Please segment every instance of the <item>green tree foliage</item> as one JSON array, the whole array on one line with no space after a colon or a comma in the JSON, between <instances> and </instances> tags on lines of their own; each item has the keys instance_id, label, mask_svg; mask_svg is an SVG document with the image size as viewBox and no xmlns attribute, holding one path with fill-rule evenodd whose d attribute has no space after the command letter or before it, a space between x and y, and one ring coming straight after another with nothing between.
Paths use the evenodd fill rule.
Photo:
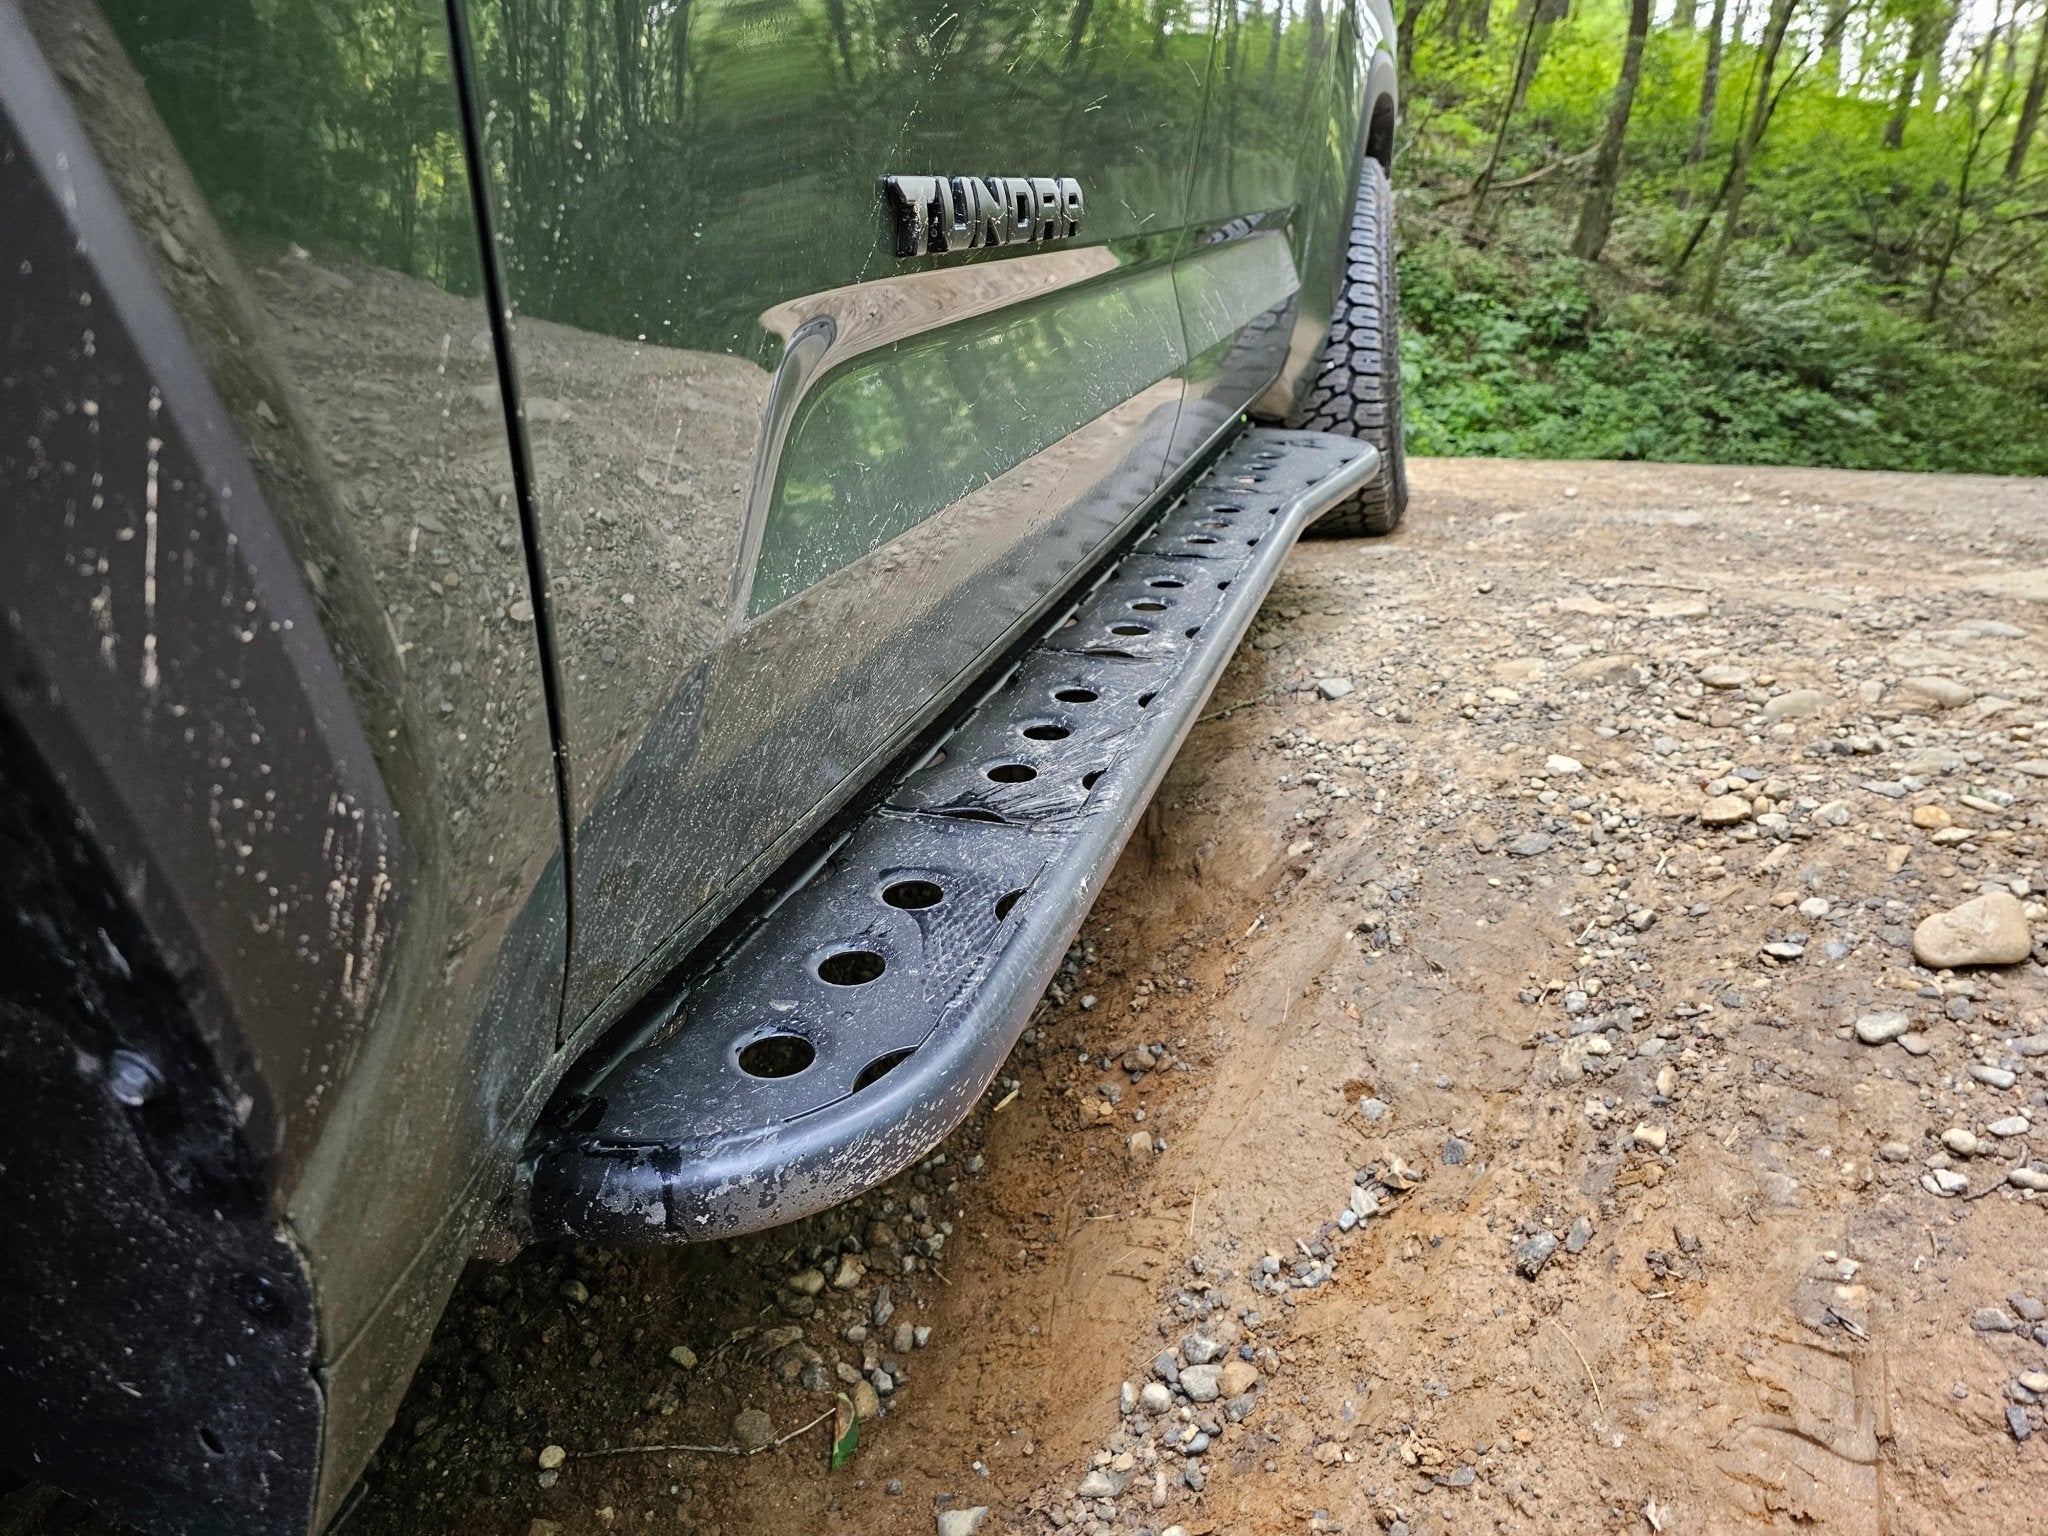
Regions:
<instances>
[{"instance_id":1,"label":"green tree foliage","mask_svg":"<svg viewBox=\"0 0 2048 1536\"><path fill-rule=\"evenodd\" d=\"M1410 450L1420 453L1630 458L2048 474L2048 136L2038 124L2048 45L2048 0L1992 0L1990 11L1941 0L1759 0L1658 8L1628 123L1611 236L1597 262L1572 255L1572 239L1622 77L1629 0L1581 0L1551 27L1538 67L1526 61L1535 0L1476 25L1470 0L1428 0L1416 18L1398 174Z\"/></svg>"}]
</instances>

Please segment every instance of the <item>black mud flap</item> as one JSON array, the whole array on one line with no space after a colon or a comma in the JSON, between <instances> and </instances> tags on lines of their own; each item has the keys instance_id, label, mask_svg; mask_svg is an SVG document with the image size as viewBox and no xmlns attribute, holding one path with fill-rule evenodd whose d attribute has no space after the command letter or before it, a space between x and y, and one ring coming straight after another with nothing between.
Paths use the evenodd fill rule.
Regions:
<instances>
[{"instance_id":1,"label":"black mud flap","mask_svg":"<svg viewBox=\"0 0 2048 1536\"><path fill-rule=\"evenodd\" d=\"M692 1241L745 1233L818 1212L885 1180L924 1154L962 1119L996 1074L1301 530L1373 475L1377 453L1354 439L1301 431L1250 430L1000 679L958 727L864 817L809 877L673 996L632 1045L573 1086L528 1159L534 1235L633 1243Z\"/></svg>"}]
</instances>

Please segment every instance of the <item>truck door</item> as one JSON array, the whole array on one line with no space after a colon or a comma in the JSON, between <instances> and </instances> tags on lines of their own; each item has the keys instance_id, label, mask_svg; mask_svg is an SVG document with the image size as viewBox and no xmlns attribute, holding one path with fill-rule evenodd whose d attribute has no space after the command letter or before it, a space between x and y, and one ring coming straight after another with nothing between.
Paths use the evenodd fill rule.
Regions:
<instances>
[{"instance_id":1,"label":"truck door","mask_svg":"<svg viewBox=\"0 0 2048 1536\"><path fill-rule=\"evenodd\" d=\"M1212 39L1174 9L1082 0L677 0L657 5L579 0L472 0L473 89L491 180L571 783L575 923L568 1017L595 1026L634 991L629 982L696 935L1021 625L1159 486L1180 409L1186 353L1173 280ZM959 252L899 237L881 186L890 177L1065 178L1079 184L1078 231L1046 228Z\"/></svg>"}]
</instances>

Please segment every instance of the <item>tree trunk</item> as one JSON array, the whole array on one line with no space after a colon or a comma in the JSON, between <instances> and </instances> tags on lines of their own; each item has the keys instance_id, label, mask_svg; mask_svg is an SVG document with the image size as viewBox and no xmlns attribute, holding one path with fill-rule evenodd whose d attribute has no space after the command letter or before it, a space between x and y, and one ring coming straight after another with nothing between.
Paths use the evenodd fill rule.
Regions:
<instances>
[{"instance_id":1,"label":"tree trunk","mask_svg":"<svg viewBox=\"0 0 2048 1536\"><path fill-rule=\"evenodd\" d=\"M2040 32L2019 119L2003 171L2005 182L2017 182L2026 160L2042 114L2044 94L2048 94L2048 6L2044 6Z\"/></svg>"},{"instance_id":2,"label":"tree trunk","mask_svg":"<svg viewBox=\"0 0 2048 1536\"><path fill-rule=\"evenodd\" d=\"M1417 23L1427 0L1404 0L1397 23L1396 42L1397 67L1400 78L1405 82L1411 76Z\"/></svg>"},{"instance_id":3,"label":"tree trunk","mask_svg":"<svg viewBox=\"0 0 2048 1536\"><path fill-rule=\"evenodd\" d=\"M1510 115L1524 105L1528 91L1539 69L1555 24L1569 11L1569 0L1535 0L1530 10L1530 26L1519 61L1510 102Z\"/></svg>"},{"instance_id":4,"label":"tree trunk","mask_svg":"<svg viewBox=\"0 0 2048 1536\"><path fill-rule=\"evenodd\" d=\"M1909 34L1908 48L1893 112L1886 125L1883 142L1888 149L1901 148L1916 96L1925 77L1927 97L1931 100L1938 85L1941 55L1957 14L1951 7L1937 10L1922 10L1913 17Z\"/></svg>"},{"instance_id":5,"label":"tree trunk","mask_svg":"<svg viewBox=\"0 0 2048 1536\"><path fill-rule=\"evenodd\" d=\"M1605 128L1582 205L1572 244L1573 254L1586 261L1598 260L1610 233L1623 148L1641 70L1650 16L1650 0L1632 0L1623 61Z\"/></svg>"},{"instance_id":6,"label":"tree trunk","mask_svg":"<svg viewBox=\"0 0 2048 1536\"><path fill-rule=\"evenodd\" d=\"M1948 277L1966 236L1964 225L1970 214L1970 184L1976 175L1976 158L1991 133L1991 126L2005 116L2005 104L2012 96L2003 96L1988 114L1976 100L1970 101L1970 145L1962 157L1962 170L1956 174L1956 197L1948 221L1948 234L1927 285L1927 305L1923 314L1929 325L1942 310L1942 298L1948 291Z\"/></svg>"},{"instance_id":7,"label":"tree trunk","mask_svg":"<svg viewBox=\"0 0 2048 1536\"><path fill-rule=\"evenodd\" d=\"M1710 144L1717 108L1724 43L1727 0L1714 0L1707 43L1707 50L1693 138L1686 159L1686 164L1696 164L1704 160Z\"/></svg>"},{"instance_id":8,"label":"tree trunk","mask_svg":"<svg viewBox=\"0 0 2048 1536\"><path fill-rule=\"evenodd\" d=\"M1520 95L1519 87L1545 0L1529 0L1526 9L1522 39L1518 53L1515 74L1515 88L1504 103L1489 157L1472 189L1472 207L1467 223L1467 234L1475 232L1480 225L1486 196L1499 165L1505 141Z\"/></svg>"},{"instance_id":9,"label":"tree trunk","mask_svg":"<svg viewBox=\"0 0 2048 1536\"><path fill-rule=\"evenodd\" d=\"M1093 0L1076 0L1069 24L1069 36L1065 54L1065 64L1070 67L1079 59L1093 8ZM842 14L843 10L843 0L839 0Z\"/></svg>"},{"instance_id":10,"label":"tree trunk","mask_svg":"<svg viewBox=\"0 0 2048 1536\"><path fill-rule=\"evenodd\" d=\"M1689 31L1695 27L1697 18L1697 0L1676 0L1671 26L1680 30Z\"/></svg>"},{"instance_id":11,"label":"tree trunk","mask_svg":"<svg viewBox=\"0 0 2048 1536\"><path fill-rule=\"evenodd\" d=\"M618 87L621 139L630 143L637 135L639 112L639 56L643 13L634 0L612 0L612 23L614 59Z\"/></svg>"},{"instance_id":12,"label":"tree trunk","mask_svg":"<svg viewBox=\"0 0 2048 1536\"><path fill-rule=\"evenodd\" d=\"M690 0L679 0L669 18L673 101L673 121L679 128L685 123L690 56L690 33L693 7Z\"/></svg>"},{"instance_id":13,"label":"tree trunk","mask_svg":"<svg viewBox=\"0 0 2048 1536\"><path fill-rule=\"evenodd\" d=\"M1820 69L1838 95L1841 84L1842 41L1853 0L1832 0L1828 9Z\"/></svg>"},{"instance_id":14,"label":"tree trunk","mask_svg":"<svg viewBox=\"0 0 2048 1536\"><path fill-rule=\"evenodd\" d=\"M1754 102L1746 125L1733 154L1721 230L1702 285L1700 307L1703 312L1712 308L1727 256L1736 235L1753 158L1776 103L1769 86L1797 0L1773 0L1763 42Z\"/></svg>"}]
</instances>

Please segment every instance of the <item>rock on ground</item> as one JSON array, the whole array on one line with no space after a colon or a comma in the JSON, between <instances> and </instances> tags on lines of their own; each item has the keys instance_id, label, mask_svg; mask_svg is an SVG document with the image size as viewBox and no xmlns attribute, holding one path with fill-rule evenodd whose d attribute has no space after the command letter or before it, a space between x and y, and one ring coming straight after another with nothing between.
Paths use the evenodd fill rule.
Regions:
<instances>
[{"instance_id":1,"label":"rock on ground","mask_svg":"<svg viewBox=\"0 0 2048 1536\"><path fill-rule=\"evenodd\" d=\"M1914 957L1932 969L2014 964L2027 959L2032 949L2032 936L2022 904L2007 891L1988 893L1924 919L1914 931L1912 942Z\"/></svg>"}]
</instances>

